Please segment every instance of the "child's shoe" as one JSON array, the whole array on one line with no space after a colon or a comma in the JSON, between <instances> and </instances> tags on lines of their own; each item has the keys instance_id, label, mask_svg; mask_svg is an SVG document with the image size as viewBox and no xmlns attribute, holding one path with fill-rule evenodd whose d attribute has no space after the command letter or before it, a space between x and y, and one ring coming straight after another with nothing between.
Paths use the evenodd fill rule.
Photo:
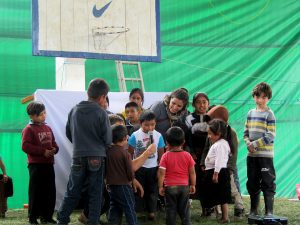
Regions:
<instances>
[{"instance_id":1,"label":"child's shoe","mask_svg":"<svg viewBox=\"0 0 300 225\"><path fill-rule=\"evenodd\" d=\"M87 225L88 221L87 217L85 216L83 212L82 212L78 218L78 221L83 224L86 225Z\"/></svg>"},{"instance_id":2,"label":"child's shoe","mask_svg":"<svg viewBox=\"0 0 300 225\"><path fill-rule=\"evenodd\" d=\"M148 216L148 220L152 220L151 221L155 220L155 213L149 213Z\"/></svg>"}]
</instances>

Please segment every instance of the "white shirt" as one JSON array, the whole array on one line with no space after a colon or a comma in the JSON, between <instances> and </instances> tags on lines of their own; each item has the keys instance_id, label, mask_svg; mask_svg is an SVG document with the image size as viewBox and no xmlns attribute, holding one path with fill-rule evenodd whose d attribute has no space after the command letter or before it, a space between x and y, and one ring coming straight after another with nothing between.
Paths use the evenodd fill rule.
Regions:
<instances>
[{"instance_id":1,"label":"white shirt","mask_svg":"<svg viewBox=\"0 0 300 225\"><path fill-rule=\"evenodd\" d=\"M141 128L140 129L136 131L129 137L128 143L133 149L134 147L134 158L136 158L142 154L147 148L150 144L150 137L148 133L144 133ZM156 154L150 155L143 165L143 167L147 168L151 168L159 166L158 165L157 158L158 160L158 153L156 150ZM157 150L165 147L165 144L163 138L161 134L155 130L153 132L153 140L157 147Z\"/></svg>"},{"instance_id":2,"label":"white shirt","mask_svg":"<svg viewBox=\"0 0 300 225\"><path fill-rule=\"evenodd\" d=\"M205 160L205 170L214 169L216 170L214 171L219 173L222 168L227 168L227 163L229 158L230 152L230 147L227 141L223 139L220 139L211 146Z\"/></svg>"}]
</instances>

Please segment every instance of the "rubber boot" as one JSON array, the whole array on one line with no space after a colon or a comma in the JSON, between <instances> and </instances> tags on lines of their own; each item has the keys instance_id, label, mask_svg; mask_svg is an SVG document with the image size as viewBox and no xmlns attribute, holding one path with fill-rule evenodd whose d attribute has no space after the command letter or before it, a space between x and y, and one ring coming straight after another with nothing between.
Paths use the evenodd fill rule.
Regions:
<instances>
[{"instance_id":1,"label":"rubber boot","mask_svg":"<svg viewBox=\"0 0 300 225\"><path fill-rule=\"evenodd\" d=\"M251 205L250 212L248 216L248 224L256 224L257 219L259 218L258 213L258 208L260 199L260 195L258 194L254 194L256 195L250 195L250 201Z\"/></svg>"},{"instance_id":2,"label":"rubber boot","mask_svg":"<svg viewBox=\"0 0 300 225\"><path fill-rule=\"evenodd\" d=\"M265 209L265 216L268 217L273 217L273 210L274 200L274 196L272 195L264 195Z\"/></svg>"},{"instance_id":3,"label":"rubber boot","mask_svg":"<svg viewBox=\"0 0 300 225\"><path fill-rule=\"evenodd\" d=\"M260 199L260 195L258 194L254 194L256 195L250 195L250 199L251 203L250 213L249 216L254 216L258 215L258 207Z\"/></svg>"}]
</instances>

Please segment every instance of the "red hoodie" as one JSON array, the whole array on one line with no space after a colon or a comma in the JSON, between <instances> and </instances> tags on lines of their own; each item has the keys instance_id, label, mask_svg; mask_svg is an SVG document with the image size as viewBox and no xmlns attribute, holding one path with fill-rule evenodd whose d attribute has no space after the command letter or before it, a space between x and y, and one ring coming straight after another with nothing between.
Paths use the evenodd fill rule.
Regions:
<instances>
[{"instance_id":1,"label":"red hoodie","mask_svg":"<svg viewBox=\"0 0 300 225\"><path fill-rule=\"evenodd\" d=\"M54 162L54 157L50 157L48 158L44 156L45 152L48 148L49 151L53 146L56 150L56 154L57 153L59 149L55 141L55 139L52 130L49 126L44 123L29 123L24 129L22 133L22 150L26 153L27 153L28 160L28 164L35 163L46 163L53 164Z\"/></svg>"}]
</instances>

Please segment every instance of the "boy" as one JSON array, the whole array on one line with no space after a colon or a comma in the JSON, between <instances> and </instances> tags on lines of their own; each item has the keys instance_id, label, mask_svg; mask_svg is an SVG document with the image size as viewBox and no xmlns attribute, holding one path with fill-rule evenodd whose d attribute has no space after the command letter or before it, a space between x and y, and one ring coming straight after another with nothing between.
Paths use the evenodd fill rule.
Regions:
<instances>
[{"instance_id":1,"label":"boy","mask_svg":"<svg viewBox=\"0 0 300 225\"><path fill-rule=\"evenodd\" d=\"M4 184L8 181L8 177L6 173L6 169L1 157L0 155L0 167L2 171L3 175L1 180L0 181L0 218L5 218L5 214L7 210L7 197L5 197L4 193L5 189L5 185Z\"/></svg>"},{"instance_id":2,"label":"boy","mask_svg":"<svg viewBox=\"0 0 300 225\"><path fill-rule=\"evenodd\" d=\"M128 133L129 136L135 131L139 129L139 107L136 102L128 102L125 106L125 112L126 118L125 123Z\"/></svg>"},{"instance_id":3,"label":"boy","mask_svg":"<svg viewBox=\"0 0 300 225\"><path fill-rule=\"evenodd\" d=\"M155 143L157 150L154 154L150 155L143 165L140 169L136 171L136 178L142 185L144 189L145 194L144 198L148 215L148 219L152 221L155 217L155 214L157 207L158 192L157 181L157 171L158 163L164 151L165 144L162 135L154 129L156 124L155 115L152 111L146 110L141 113L140 118L140 122L141 128L133 133L130 137L128 141L129 147L129 152L136 158L140 156L147 148L150 144ZM142 200L137 196L136 201L138 211L143 208Z\"/></svg>"},{"instance_id":4,"label":"boy","mask_svg":"<svg viewBox=\"0 0 300 225\"><path fill-rule=\"evenodd\" d=\"M249 111L248 113L244 131L244 139L248 148L247 165L247 175L248 179L247 184L247 189L250 195L251 207L249 217L254 216L258 214L258 208L260 197L260 192L263 191L265 206L265 215L272 218L273 212L273 205L276 186L275 181L276 176L273 161L274 154L273 149L275 134L275 117L273 111L266 105L272 96L272 91L270 86L266 83L262 82L255 86L252 92L252 96L256 104L256 108Z\"/></svg>"},{"instance_id":5,"label":"boy","mask_svg":"<svg viewBox=\"0 0 300 225\"><path fill-rule=\"evenodd\" d=\"M29 182L29 207L28 212L29 220L29 224L34 225L38 224L37 220L40 216L41 224L51 223L56 225L56 221L52 219L56 198L55 175L53 164L54 164L54 156L58 151L59 149L57 145L51 128L45 123L46 115L45 107L43 103L37 101L33 101L27 107L27 113L32 121L23 129L22 136L22 150L26 153L28 158Z\"/></svg>"},{"instance_id":6,"label":"boy","mask_svg":"<svg viewBox=\"0 0 300 225\"><path fill-rule=\"evenodd\" d=\"M79 201L83 185L88 179L88 193L89 205L88 224L91 225L98 225L98 221L100 214L102 198L102 193L104 182L104 175L106 151L107 147L111 144L111 129L109 120L106 112L103 107L105 103L109 88L108 84L102 79L96 78L90 82L87 92L88 97L88 101L83 101L73 107L68 116L68 120L66 126L66 136L73 144L73 160L66 193L57 214L58 224L68 224L70 221L70 215Z\"/></svg>"},{"instance_id":7,"label":"boy","mask_svg":"<svg viewBox=\"0 0 300 225\"><path fill-rule=\"evenodd\" d=\"M115 114L110 114L108 115L109 119L111 125L125 125L124 119L119 115Z\"/></svg>"},{"instance_id":8,"label":"boy","mask_svg":"<svg viewBox=\"0 0 300 225\"><path fill-rule=\"evenodd\" d=\"M183 151L182 147L185 139L185 135L182 129L178 127L172 127L167 130L166 135L166 141L169 151L165 153L162 157L159 167L159 193L163 196L165 196L166 206L166 225L176 225L176 213L177 211L181 219L181 224L186 225L190 225L189 198L189 194L194 194L195 192L196 177L194 165L195 163L189 152Z\"/></svg>"},{"instance_id":9,"label":"boy","mask_svg":"<svg viewBox=\"0 0 300 225\"><path fill-rule=\"evenodd\" d=\"M122 217L123 211L125 212L126 220L129 225L138 225L137 221L135 209L134 198L134 194L132 184L134 177L134 172L133 172L131 156L127 150L127 130L125 126L121 125L112 125L112 146L108 149L107 154L107 171L106 180L110 197L110 207L108 217L108 223L111 225L116 225L120 224Z\"/></svg>"}]
</instances>

